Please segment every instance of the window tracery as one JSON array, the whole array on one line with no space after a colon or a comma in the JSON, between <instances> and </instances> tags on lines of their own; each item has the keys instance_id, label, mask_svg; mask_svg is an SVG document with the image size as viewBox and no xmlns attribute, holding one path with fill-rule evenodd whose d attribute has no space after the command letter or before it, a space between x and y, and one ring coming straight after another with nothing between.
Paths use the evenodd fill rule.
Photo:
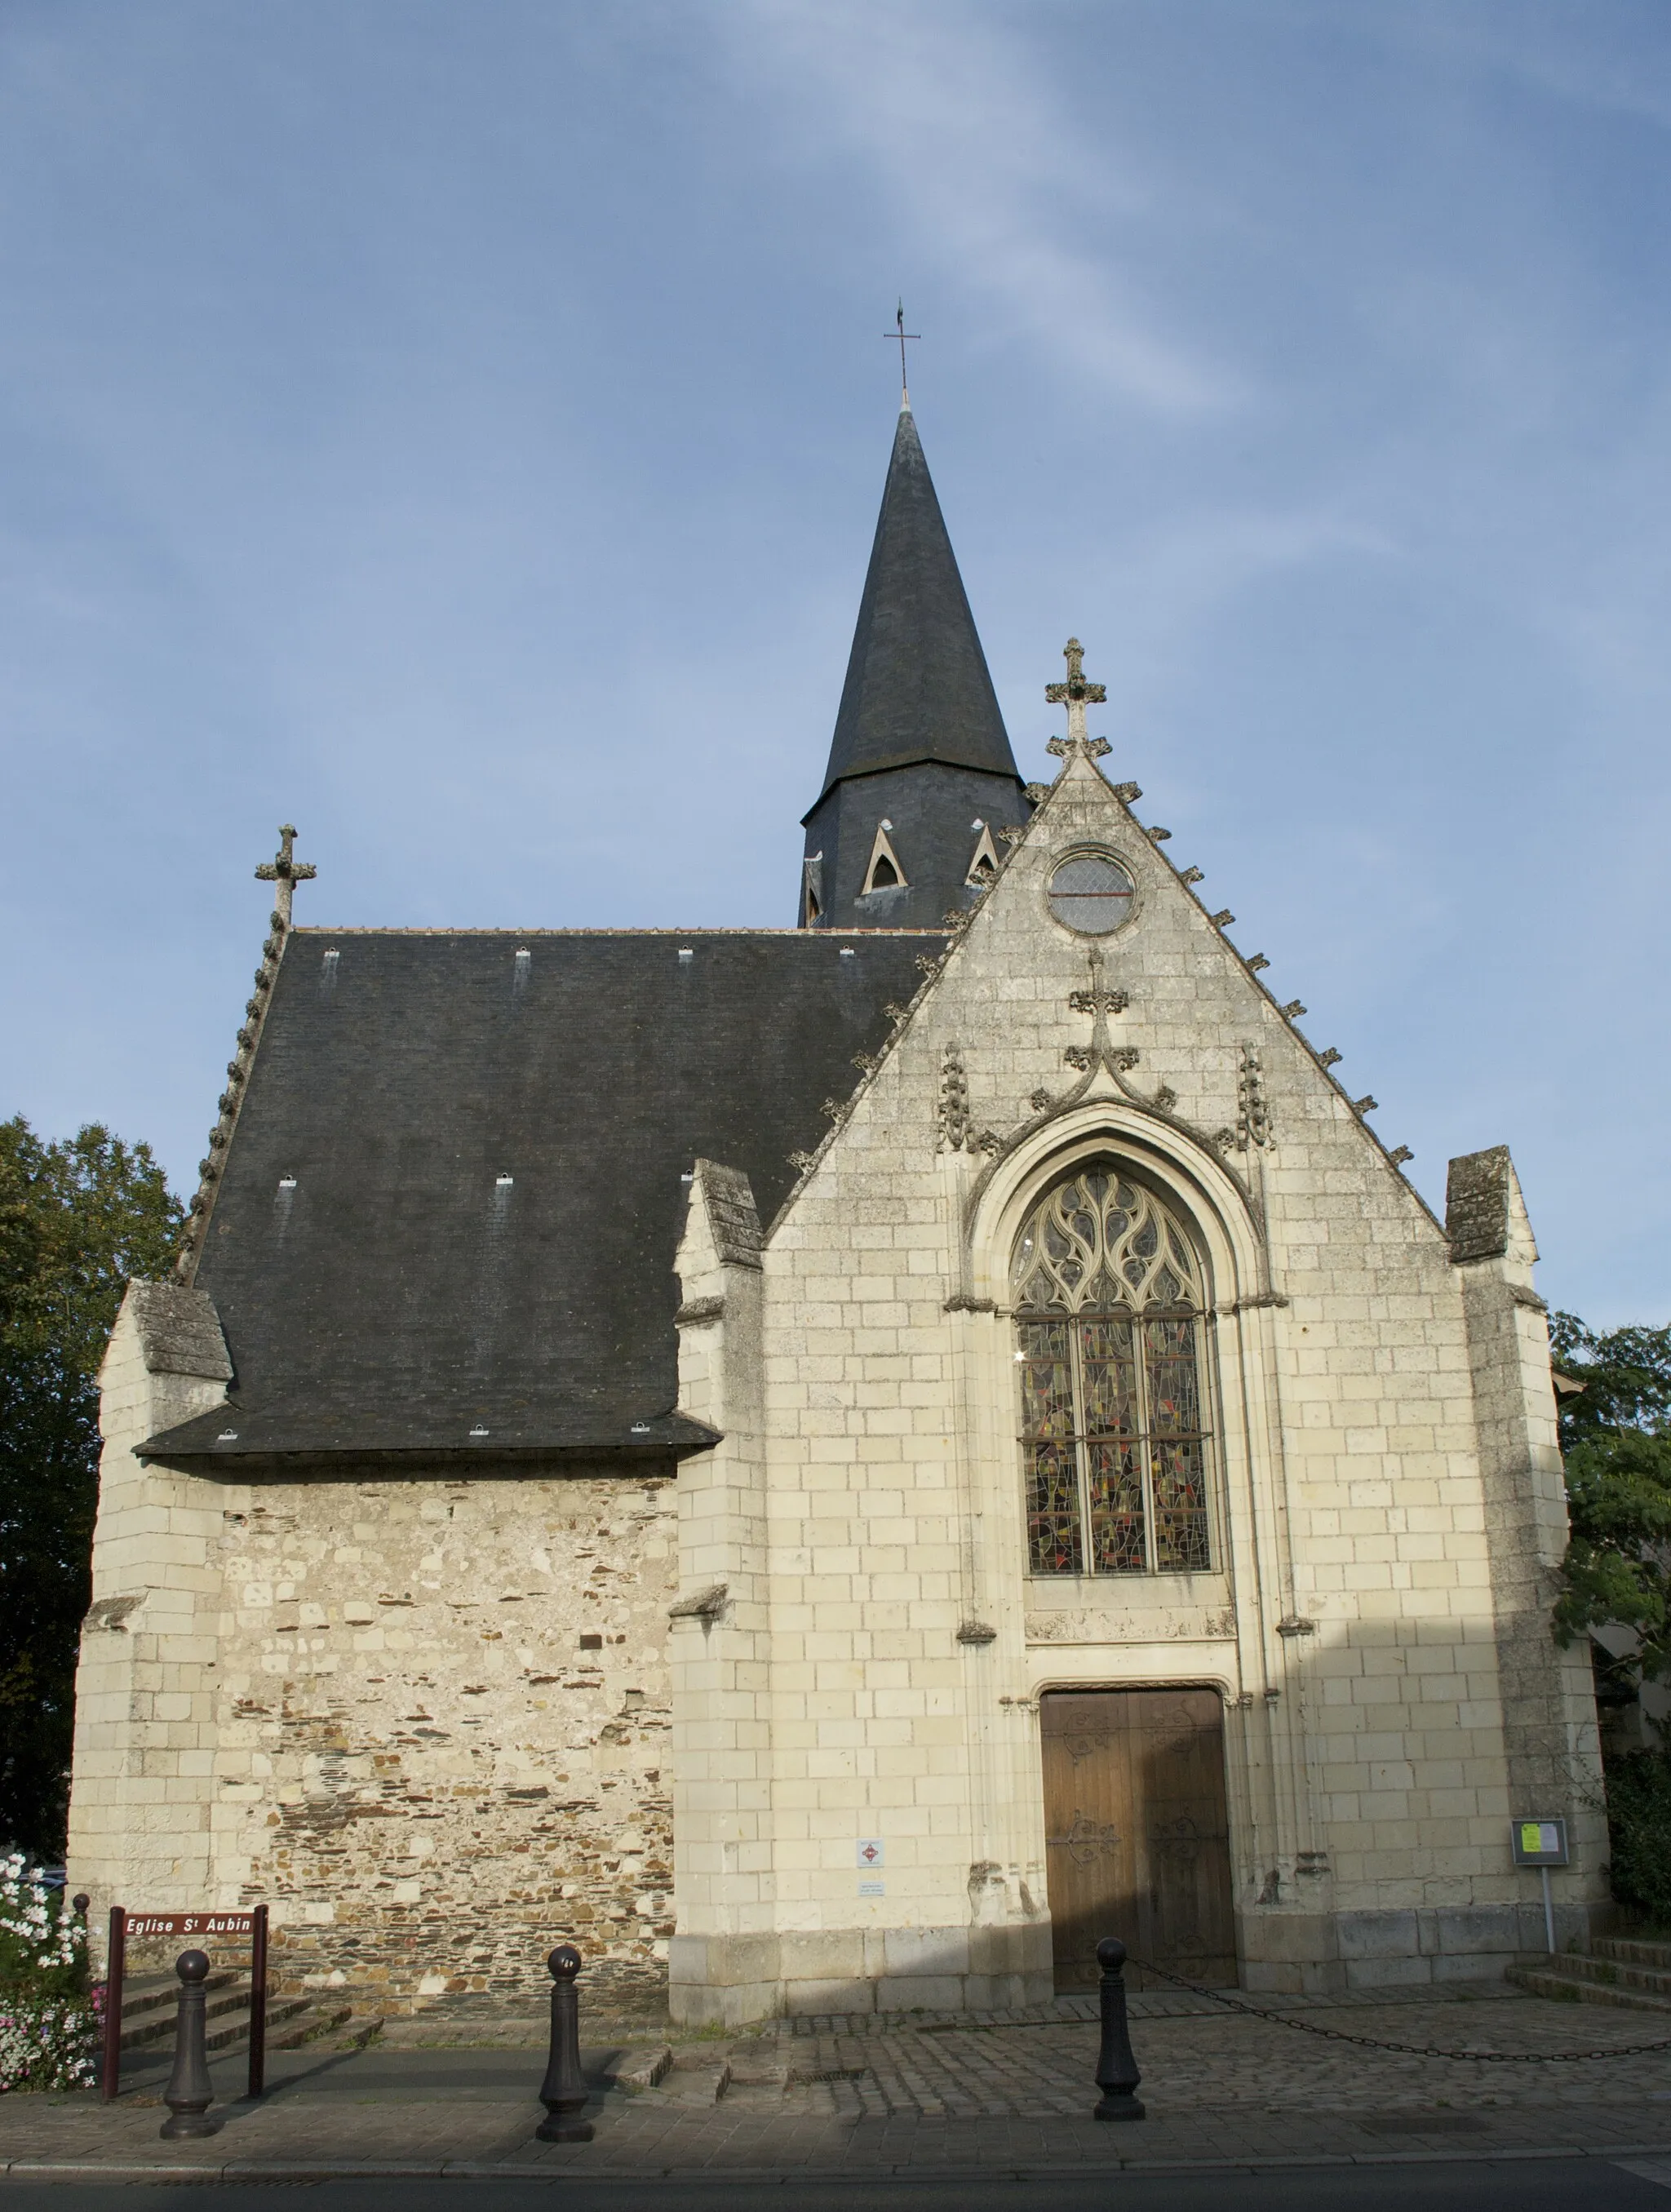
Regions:
<instances>
[{"instance_id":1,"label":"window tracery","mask_svg":"<svg viewBox=\"0 0 1671 2212\"><path fill-rule=\"evenodd\" d=\"M1212 1547L1200 1316L1206 1303L1200 1261L1189 1233L1161 1200L1110 1161L1096 1162L1056 1187L1035 1208L1017 1243L1011 1276L1017 1322L1030 1569L1035 1574L1199 1572L1211 1569Z\"/></svg>"}]
</instances>

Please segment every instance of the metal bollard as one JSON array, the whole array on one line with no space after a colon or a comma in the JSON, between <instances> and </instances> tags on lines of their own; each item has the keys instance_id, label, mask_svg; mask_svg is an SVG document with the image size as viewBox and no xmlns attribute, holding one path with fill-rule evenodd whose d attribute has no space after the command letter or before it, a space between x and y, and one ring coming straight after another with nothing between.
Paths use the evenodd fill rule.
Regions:
<instances>
[{"instance_id":1,"label":"metal bollard","mask_svg":"<svg viewBox=\"0 0 1671 2212\"><path fill-rule=\"evenodd\" d=\"M595 2134L592 2124L578 2118L587 2100L587 2091L580 2069L576 1978L582 1962L580 1953L571 1945L561 1945L550 1954L547 1964L554 1982L548 2066L538 2095L549 2115L536 2130L537 2138L548 2142L590 2142Z\"/></svg>"},{"instance_id":2,"label":"metal bollard","mask_svg":"<svg viewBox=\"0 0 1671 2212\"><path fill-rule=\"evenodd\" d=\"M205 2117L213 2093L208 2066L205 2041L205 1981L211 1967L208 1954L194 1948L179 1954L175 1969L180 1982L173 2065L163 2098L171 2113L159 2131L163 2139L207 2136L216 2132L217 2124Z\"/></svg>"},{"instance_id":3,"label":"metal bollard","mask_svg":"<svg viewBox=\"0 0 1671 2212\"><path fill-rule=\"evenodd\" d=\"M1122 1973L1127 1949L1119 1939L1109 1937L1099 1942L1096 1952L1102 1971L1100 1985L1101 2042L1095 2080L1103 2094L1093 2114L1099 2122L1127 2122L1142 2120L1146 2109L1134 2094L1141 2077L1132 2051L1127 2027L1127 1998Z\"/></svg>"}]
</instances>

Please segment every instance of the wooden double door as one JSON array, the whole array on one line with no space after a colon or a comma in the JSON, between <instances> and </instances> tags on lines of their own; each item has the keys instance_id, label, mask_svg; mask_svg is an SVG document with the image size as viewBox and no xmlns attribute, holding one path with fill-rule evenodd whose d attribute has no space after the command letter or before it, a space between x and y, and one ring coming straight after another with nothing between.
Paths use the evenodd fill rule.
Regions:
<instances>
[{"instance_id":1,"label":"wooden double door","mask_svg":"<svg viewBox=\"0 0 1671 2212\"><path fill-rule=\"evenodd\" d=\"M1089 1988L1099 1979L1095 1945L1106 1936L1121 1937L1134 1960L1147 1960L1204 1987L1233 1986L1237 1980L1224 1761L1223 1705L1217 1691L1197 1689L1049 1692L1041 1700L1048 1897L1053 1918L1055 1986L1060 1991ZM1133 1966L1126 1977L1132 1986L1167 1987Z\"/></svg>"}]
</instances>

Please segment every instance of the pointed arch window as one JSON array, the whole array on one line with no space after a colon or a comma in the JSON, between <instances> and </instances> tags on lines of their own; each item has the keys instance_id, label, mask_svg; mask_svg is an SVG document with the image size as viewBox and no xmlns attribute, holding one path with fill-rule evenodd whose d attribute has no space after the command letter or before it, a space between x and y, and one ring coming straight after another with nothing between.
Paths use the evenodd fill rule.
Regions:
<instances>
[{"instance_id":1,"label":"pointed arch window","mask_svg":"<svg viewBox=\"0 0 1671 2212\"><path fill-rule=\"evenodd\" d=\"M972 883L980 883L989 879L996 874L1000 864L990 827L983 822L978 822L973 825L979 830L980 835L968 872L967 880Z\"/></svg>"},{"instance_id":2,"label":"pointed arch window","mask_svg":"<svg viewBox=\"0 0 1671 2212\"><path fill-rule=\"evenodd\" d=\"M907 886L907 878L889 836L892 823L884 819L877 830L861 895L868 895L874 890Z\"/></svg>"},{"instance_id":3,"label":"pointed arch window","mask_svg":"<svg viewBox=\"0 0 1671 2212\"><path fill-rule=\"evenodd\" d=\"M1034 1575L1207 1572L1212 1565L1202 1316L1206 1305L1201 1261L1186 1226L1150 1188L1130 1179L1115 1161L1097 1161L1052 1190L1035 1209L1018 1239L1012 1264L1030 1570Z\"/></svg>"}]
</instances>

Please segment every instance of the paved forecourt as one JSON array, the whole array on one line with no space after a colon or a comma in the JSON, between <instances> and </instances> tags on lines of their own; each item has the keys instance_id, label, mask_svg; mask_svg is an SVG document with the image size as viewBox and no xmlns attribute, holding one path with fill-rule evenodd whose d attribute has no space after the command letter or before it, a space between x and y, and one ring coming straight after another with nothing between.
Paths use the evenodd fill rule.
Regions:
<instances>
[{"instance_id":1,"label":"paved forecourt","mask_svg":"<svg viewBox=\"0 0 1671 2212\"><path fill-rule=\"evenodd\" d=\"M1370 2050L1182 1999L1134 2000L1133 2033L1148 2118L1114 2129L1092 2120L1097 2028L1083 2004L1046 2008L1026 2020L926 2015L907 2025L873 2016L781 2022L761 2035L596 2044L585 2051L597 2136L586 2145L543 2145L534 2136L542 2062L538 2022L500 2024L497 2047L409 2047L420 2022L392 2023L368 2048L275 2052L265 2100L240 2100L242 2061L234 2056L216 2065L217 2135L197 2143L161 2142L163 2064L150 2061L113 2107L89 2094L9 2098L0 2103L0 2169L11 2178L422 2174L917 2173L1451 2161L1560 2156L1671 2159L1671 2051L1625 2053L1671 2030L1671 2020L1501 1993L1467 2001L1290 2001L1293 2017L1347 2034L1455 2052L1607 2051L1601 2061L1523 2063Z\"/></svg>"}]
</instances>

